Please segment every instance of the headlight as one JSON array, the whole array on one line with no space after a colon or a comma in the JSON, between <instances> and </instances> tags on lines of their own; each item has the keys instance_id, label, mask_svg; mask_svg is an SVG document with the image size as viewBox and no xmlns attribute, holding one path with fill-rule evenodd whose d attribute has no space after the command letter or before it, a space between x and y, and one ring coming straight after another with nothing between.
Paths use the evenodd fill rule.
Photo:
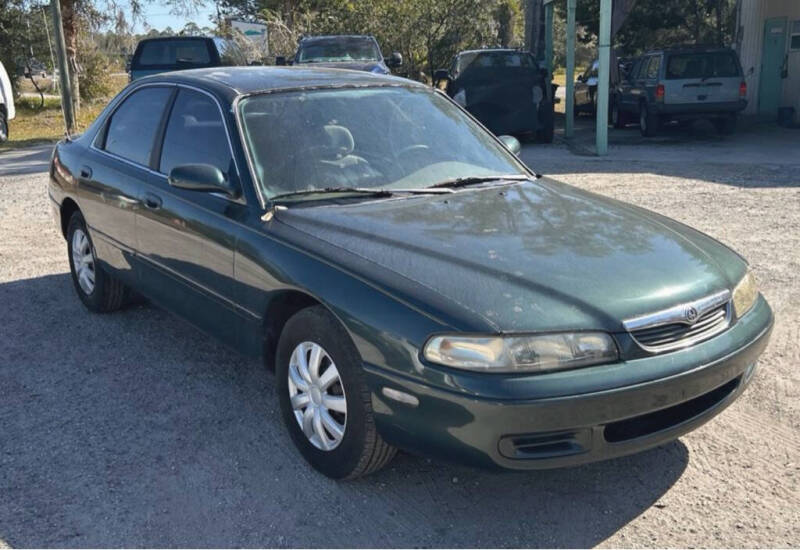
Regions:
<instances>
[{"instance_id":1,"label":"headlight","mask_svg":"<svg viewBox=\"0 0 800 550\"><path fill-rule=\"evenodd\" d=\"M429 361L446 366L468 370L490 372L537 372L568 369L615 361L618 356L616 345L610 335L602 332L580 332L531 335L503 336L440 335L430 338L423 350L423 356Z\"/></svg>"},{"instance_id":2,"label":"headlight","mask_svg":"<svg viewBox=\"0 0 800 550\"><path fill-rule=\"evenodd\" d=\"M457 103L463 107L466 107L467 103L467 100L466 93L465 89L462 89L453 96L453 100Z\"/></svg>"},{"instance_id":3,"label":"headlight","mask_svg":"<svg viewBox=\"0 0 800 550\"><path fill-rule=\"evenodd\" d=\"M759 294L756 281L751 271L748 270L746 274L736 286L733 292L733 307L737 318L740 318L752 308Z\"/></svg>"}]
</instances>

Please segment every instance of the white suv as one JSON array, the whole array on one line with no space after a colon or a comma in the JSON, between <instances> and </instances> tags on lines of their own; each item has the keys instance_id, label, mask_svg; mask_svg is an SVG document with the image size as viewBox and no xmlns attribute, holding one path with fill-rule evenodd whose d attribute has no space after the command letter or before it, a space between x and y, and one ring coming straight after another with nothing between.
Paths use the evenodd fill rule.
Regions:
<instances>
[{"instance_id":1,"label":"white suv","mask_svg":"<svg viewBox=\"0 0 800 550\"><path fill-rule=\"evenodd\" d=\"M0 143L7 141L9 134L9 121L15 118L15 109L10 79L1 61L0 64Z\"/></svg>"}]
</instances>

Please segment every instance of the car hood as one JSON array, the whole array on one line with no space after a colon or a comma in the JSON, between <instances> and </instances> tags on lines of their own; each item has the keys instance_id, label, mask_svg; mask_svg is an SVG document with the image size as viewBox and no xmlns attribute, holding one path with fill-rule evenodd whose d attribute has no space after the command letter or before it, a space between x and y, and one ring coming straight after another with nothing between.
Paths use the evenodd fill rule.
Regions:
<instances>
[{"instance_id":1,"label":"car hood","mask_svg":"<svg viewBox=\"0 0 800 550\"><path fill-rule=\"evenodd\" d=\"M279 220L317 243L315 252L333 263L376 267L383 286L416 285L422 294L431 293L453 306L459 329L509 331L596 329L623 331L621 321L732 288L747 268L743 260L723 245L701 233L660 215L543 178L514 185L459 189L456 193L309 207L294 207L280 211Z\"/></svg>"},{"instance_id":2,"label":"car hood","mask_svg":"<svg viewBox=\"0 0 800 550\"><path fill-rule=\"evenodd\" d=\"M309 67L315 67L334 68L373 72L380 74L389 74L390 72L386 66L382 63L374 61L353 61L353 62L305 63L299 63L298 65Z\"/></svg>"}]
</instances>

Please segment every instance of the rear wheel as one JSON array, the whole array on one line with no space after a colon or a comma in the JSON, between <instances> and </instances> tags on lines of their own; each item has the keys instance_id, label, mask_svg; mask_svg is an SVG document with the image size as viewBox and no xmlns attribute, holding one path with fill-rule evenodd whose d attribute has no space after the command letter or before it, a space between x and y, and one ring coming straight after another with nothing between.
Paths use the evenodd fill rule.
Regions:
<instances>
[{"instance_id":1,"label":"rear wheel","mask_svg":"<svg viewBox=\"0 0 800 550\"><path fill-rule=\"evenodd\" d=\"M554 138L554 112L553 105L548 102L543 102L539 109L539 130L537 130L537 137L541 142L548 143L552 143Z\"/></svg>"},{"instance_id":2,"label":"rear wheel","mask_svg":"<svg viewBox=\"0 0 800 550\"><path fill-rule=\"evenodd\" d=\"M9 131L7 115L4 108L0 107L0 143L7 141L9 136Z\"/></svg>"},{"instance_id":3,"label":"rear wheel","mask_svg":"<svg viewBox=\"0 0 800 550\"><path fill-rule=\"evenodd\" d=\"M70 219L67 232L68 253L71 273L75 289L80 299L89 310L96 313L106 313L116 311L123 306L126 296L126 287L119 281L107 273L97 264L95 250L81 212L75 212Z\"/></svg>"},{"instance_id":4,"label":"rear wheel","mask_svg":"<svg viewBox=\"0 0 800 550\"><path fill-rule=\"evenodd\" d=\"M640 129L642 136L651 137L657 135L659 123L658 116L651 112L651 111L646 103L642 102L640 106L640 118L639 116Z\"/></svg>"},{"instance_id":5,"label":"rear wheel","mask_svg":"<svg viewBox=\"0 0 800 550\"><path fill-rule=\"evenodd\" d=\"M335 318L322 306L315 306L300 311L287 322L279 340L276 359L277 390L283 419L293 441L304 458L316 469L327 476L336 479L355 478L374 472L388 463L396 453L396 449L385 443L377 432L373 415L369 390L364 380L360 357L347 332Z\"/></svg>"},{"instance_id":6,"label":"rear wheel","mask_svg":"<svg viewBox=\"0 0 800 550\"><path fill-rule=\"evenodd\" d=\"M611 112L611 122L614 128L620 129L625 127L626 122L625 118L625 114L620 110L618 98L615 98L612 103Z\"/></svg>"},{"instance_id":7,"label":"rear wheel","mask_svg":"<svg viewBox=\"0 0 800 550\"><path fill-rule=\"evenodd\" d=\"M729 135L735 133L737 124L737 119L736 115L729 115L729 116L722 118L714 120L714 124L718 132L722 134Z\"/></svg>"}]
</instances>

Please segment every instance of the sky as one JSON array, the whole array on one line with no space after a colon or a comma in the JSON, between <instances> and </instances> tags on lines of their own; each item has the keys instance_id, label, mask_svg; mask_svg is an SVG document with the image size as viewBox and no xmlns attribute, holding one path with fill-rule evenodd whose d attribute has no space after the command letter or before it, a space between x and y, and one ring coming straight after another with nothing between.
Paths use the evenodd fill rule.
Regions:
<instances>
[{"instance_id":1,"label":"sky","mask_svg":"<svg viewBox=\"0 0 800 550\"><path fill-rule=\"evenodd\" d=\"M215 12L215 6L214 2L207 2L205 7L200 8L198 13L187 16L179 16L170 13L169 7L156 2L143 2L143 17L134 26L134 32L145 32L150 28L154 28L158 30L162 30L169 26L176 31L180 30L189 22L194 22L200 27L211 26L210 18Z\"/></svg>"}]
</instances>

